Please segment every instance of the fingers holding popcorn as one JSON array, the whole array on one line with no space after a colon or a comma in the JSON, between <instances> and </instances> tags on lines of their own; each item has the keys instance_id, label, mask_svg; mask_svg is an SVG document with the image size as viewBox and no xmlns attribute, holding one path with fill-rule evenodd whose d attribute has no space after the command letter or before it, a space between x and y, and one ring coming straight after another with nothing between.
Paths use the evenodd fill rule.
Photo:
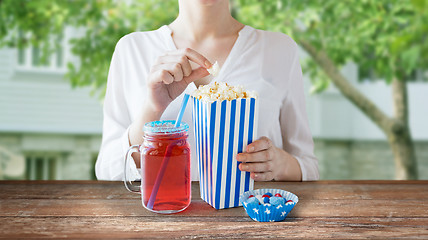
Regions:
<instances>
[{"instance_id":1,"label":"fingers holding popcorn","mask_svg":"<svg viewBox=\"0 0 428 240\"><path fill-rule=\"evenodd\" d=\"M161 82L165 84L170 84L174 81L174 77L169 71L165 70L160 70L155 73L154 82Z\"/></svg>"},{"instance_id":2,"label":"fingers holding popcorn","mask_svg":"<svg viewBox=\"0 0 428 240\"><path fill-rule=\"evenodd\" d=\"M182 70L184 76L188 76L192 73L192 69L189 58L187 56L179 54L175 50L175 54L170 53L159 57L156 61L155 65L152 67L156 68L160 68L163 64L179 64Z\"/></svg>"},{"instance_id":3,"label":"fingers holding popcorn","mask_svg":"<svg viewBox=\"0 0 428 240\"><path fill-rule=\"evenodd\" d=\"M158 65L157 65L152 68L153 72L161 74L161 76L157 78L153 79L158 82L162 82L166 84L169 84L173 82L177 82L182 80L184 76L184 73L182 69L181 64L177 63L166 63ZM171 78L165 74L171 75L170 76L172 77L172 81L170 81Z\"/></svg>"},{"instance_id":4,"label":"fingers holding popcorn","mask_svg":"<svg viewBox=\"0 0 428 240\"><path fill-rule=\"evenodd\" d=\"M212 65L210 61L202 55L196 51L190 48L186 48L178 50L180 54L185 56L190 60L196 63L202 67L206 68L210 68Z\"/></svg>"},{"instance_id":5,"label":"fingers holding popcorn","mask_svg":"<svg viewBox=\"0 0 428 240\"><path fill-rule=\"evenodd\" d=\"M187 87L191 83L208 75L209 75L207 69L213 65L204 56L192 49L187 48L168 52L157 58L154 64L151 68L147 83L148 89L148 101L152 111L163 112L169 104L181 94ZM200 66L192 70L191 62L193 62Z\"/></svg>"}]
</instances>

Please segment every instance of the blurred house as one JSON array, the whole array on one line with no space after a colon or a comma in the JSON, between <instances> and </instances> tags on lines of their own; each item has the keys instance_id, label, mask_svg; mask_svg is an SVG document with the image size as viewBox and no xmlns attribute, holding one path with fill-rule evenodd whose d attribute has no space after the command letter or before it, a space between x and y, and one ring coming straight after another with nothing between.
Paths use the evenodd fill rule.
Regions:
<instances>
[{"instance_id":1,"label":"blurred house","mask_svg":"<svg viewBox=\"0 0 428 240\"><path fill-rule=\"evenodd\" d=\"M102 127L102 103L90 94L90 89L82 88L72 89L69 82L64 79L66 61L72 57L68 55L69 51L66 44L63 49L57 51L46 66L40 65L38 49L30 48L25 50L9 49L0 49L0 179L94 179L94 163L100 146ZM394 179L394 163L392 153L381 131L334 88L330 88L321 94L311 96L307 94L307 108L310 124L316 145L315 152L320 161L321 179ZM418 158L420 178L428 180L428 107L424 104L428 103L428 84L416 81L409 85L410 122ZM390 87L382 82L357 82L357 66L350 64L343 68L344 74L365 94L388 114L392 114L393 109ZM310 86L308 79L305 79L305 87L308 94Z\"/></svg>"},{"instance_id":2,"label":"blurred house","mask_svg":"<svg viewBox=\"0 0 428 240\"><path fill-rule=\"evenodd\" d=\"M0 49L0 179L94 179L94 163L100 146L102 127L102 103L95 97L91 97L89 89L82 88L72 89L69 82L63 79L66 72L66 61L70 58L68 48L59 49L51 58L47 65L41 65L39 49L33 47L24 50L10 49Z\"/></svg>"}]
</instances>

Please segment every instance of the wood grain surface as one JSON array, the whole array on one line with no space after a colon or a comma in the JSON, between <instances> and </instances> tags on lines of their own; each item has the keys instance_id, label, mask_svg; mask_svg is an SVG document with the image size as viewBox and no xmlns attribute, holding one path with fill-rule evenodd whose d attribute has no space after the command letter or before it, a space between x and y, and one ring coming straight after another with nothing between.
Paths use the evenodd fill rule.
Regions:
<instances>
[{"instance_id":1,"label":"wood grain surface","mask_svg":"<svg viewBox=\"0 0 428 240\"><path fill-rule=\"evenodd\" d=\"M192 202L188 209L181 213L168 215L156 214L143 209L139 195L128 192L121 182L84 181L0 181L0 238L100 238L195 239L209 239L294 238L363 239L368 238L389 239L393 238L428 239L428 181L328 181L306 182L278 182L256 183L255 188L275 188L282 189L295 193L299 198L299 202L284 222L273 223L260 223L252 221L246 214L242 207L229 209L216 210L199 198L199 186L196 181L192 186Z\"/></svg>"}]
</instances>

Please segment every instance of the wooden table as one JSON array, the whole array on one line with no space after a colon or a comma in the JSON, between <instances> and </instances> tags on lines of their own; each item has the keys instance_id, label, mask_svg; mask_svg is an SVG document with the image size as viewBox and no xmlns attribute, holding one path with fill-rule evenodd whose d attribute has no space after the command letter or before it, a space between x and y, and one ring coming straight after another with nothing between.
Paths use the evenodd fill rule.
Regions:
<instances>
[{"instance_id":1,"label":"wooden table","mask_svg":"<svg viewBox=\"0 0 428 240\"><path fill-rule=\"evenodd\" d=\"M0 238L167 238L206 238L210 239L251 238L338 238L342 239L389 238L428 239L428 181L325 181L296 183L282 182L255 183L255 188L279 188L295 193L299 198L299 202L284 222L262 223L252 221L246 214L242 207L222 210L215 210L199 198L199 187L197 182L192 185L192 202L188 209L181 213L169 215L154 214L142 208L139 196L128 192L121 182L73 181L0 181Z\"/></svg>"}]
</instances>

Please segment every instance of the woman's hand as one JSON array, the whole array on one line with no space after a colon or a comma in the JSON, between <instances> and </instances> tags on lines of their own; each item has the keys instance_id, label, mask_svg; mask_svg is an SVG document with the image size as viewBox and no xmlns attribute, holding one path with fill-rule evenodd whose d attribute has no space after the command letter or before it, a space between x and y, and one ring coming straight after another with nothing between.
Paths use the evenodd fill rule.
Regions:
<instances>
[{"instance_id":1,"label":"woman's hand","mask_svg":"<svg viewBox=\"0 0 428 240\"><path fill-rule=\"evenodd\" d=\"M191 82L209 75L206 69L211 67L211 63L203 56L197 52L189 48L181 49L169 52L164 55L159 57L156 62L152 67L148 79L148 101L150 104L153 111L158 112L163 112L171 102L183 92ZM190 62L191 61L201 66L195 69L192 69Z\"/></svg>"},{"instance_id":2,"label":"woman's hand","mask_svg":"<svg viewBox=\"0 0 428 240\"><path fill-rule=\"evenodd\" d=\"M142 135L142 130L145 123L157 120L159 120L167 106L184 91L190 83L194 81L209 75L207 69L212 65L204 56L189 48L169 52L164 55L159 57L156 62L152 67L148 77L147 89L148 97L145 102L137 119L131 124L128 136L129 145L141 144L143 140ZM140 167L139 154L133 154L134 160L138 168ZM200 67L192 69L190 62L196 63Z\"/></svg>"},{"instance_id":3,"label":"woman's hand","mask_svg":"<svg viewBox=\"0 0 428 240\"><path fill-rule=\"evenodd\" d=\"M262 137L247 146L246 151L237 155L237 161L240 161L239 168L242 171L250 172L250 177L257 181L269 181L273 180L282 181L286 180L301 181L302 178L300 166L296 159L290 154L279 148L275 147L270 139L266 137Z\"/></svg>"}]
</instances>

